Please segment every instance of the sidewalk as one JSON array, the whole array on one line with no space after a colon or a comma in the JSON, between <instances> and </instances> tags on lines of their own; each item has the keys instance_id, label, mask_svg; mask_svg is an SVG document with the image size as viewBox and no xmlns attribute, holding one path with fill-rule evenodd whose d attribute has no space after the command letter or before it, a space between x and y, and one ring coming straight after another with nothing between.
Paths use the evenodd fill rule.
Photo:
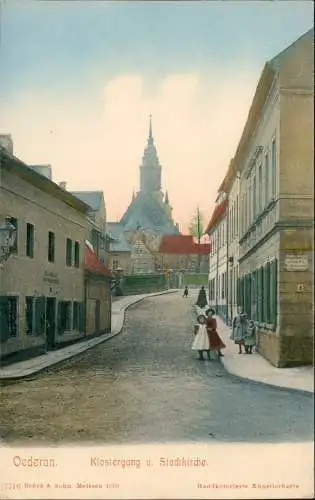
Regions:
<instances>
[{"instance_id":1,"label":"sidewalk","mask_svg":"<svg viewBox=\"0 0 315 500\"><path fill-rule=\"evenodd\" d=\"M0 369L0 380L16 380L24 378L37 373L49 367L83 352L113 337L121 332L124 323L125 313L128 307L141 301L148 297L178 292L176 290L169 290L161 292L147 294L126 296L113 301L112 304L112 325L111 332L86 340L79 341L73 345L59 349L56 351L49 351L42 355L20 362L9 365Z\"/></svg>"},{"instance_id":2,"label":"sidewalk","mask_svg":"<svg viewBox=\"0 0 315 500\"><path fill-rule=\"evenodd\" d=\"M241 378L273 386L298 390L310 393L314 393L314 368L310 366L293 368L277 368L272 365L256 352L251 355L238 355L238 346L230 340L231 328L224 323L219 317L217 317L218 331L226 346L224 350L224 355L221 359L223 365L228 372Z\"/></svg>"}]
</instances>

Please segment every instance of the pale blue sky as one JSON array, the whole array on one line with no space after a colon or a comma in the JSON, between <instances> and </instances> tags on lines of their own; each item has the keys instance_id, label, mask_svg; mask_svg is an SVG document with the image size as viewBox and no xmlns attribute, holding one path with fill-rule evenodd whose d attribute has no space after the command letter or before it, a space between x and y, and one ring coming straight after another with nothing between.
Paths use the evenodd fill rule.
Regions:
<instances>
[{"instance_id":1,"label":"pale blue sky","mask_svg":"<svg viewBox=\"0 0 315 500\"><path fill-rule=\"evenodd\" d=\"M198 70L210 71L211 63L229 64L236 59L244 59L247 64L257 67L312 26L312 1L273 1L171 2L79 2L6 0L2 8L1 68L4 76L3 83L7 92L13 93L23 86L36 85L53 85L79 78L82 84L97 74L109 78L120 73L137 71L154 78L163 77L171 72Z\"/></svg>"},{"instance_id":2,"label":"pale blue sky","mask_svg":"<svg viewBox=\"0 0 315 500\"><path fill-rule=\"evenodd\" d=\"M215 145L210 145L209 158L197 159L193 149L182 152L183 161L168 154L171 146L165 133L169 120L166 113L159 115L159 110L176 96L173 80L169 91L169 78L175 75L189 75L198 78L198 85L189 79L184 101L188 102L188 95L194 95L184 133L206 137L207 119L203 124L199 123L203 108L202 97L222 86L227 96L235 84L239 91L243 108L235 119L235 137L231 139L228 154L232 154L237 144L259 76L265 61L273 57L313 25L313 6L311 1L298 1L146 2L58 2L4 0L1 9L0 92L5 111L0 124L1 130L11 132L16 146L16 152L29 162L44 161L52 164L58 180L69 180L71 188L85 188L102 187L105 193L109 212L114 218L119 216L126 206L127 187L120 201L111 198L113 189L108 189L108 183L115 187L115 178L109 175L110 165L104 165L105 157L93 158L95 171L92 179L78 176L68 158L80 165L79 158L74 161L73 142L82 144L82 137L87 132L94 137L93 149L97 149L95 136L103 148L105 140L108 153L107 162L114 158L121 146L121 134L111 135L111 141L102 134L102 126L112 127L109 119L100 125L109 108L112 116L123 115L132 128L136 127L131 118L140 121L137 148L128 159L120 158L121 169L129 174L128 192L138 188L138 169L146 139L147 115L153 111L155 122L156 142L173 201L174 209L179 220L184 224L198 197L197 191L192 194L191 204L184 212L178 204L182 197L176 181L179 170L194 164L200 175L204 175L207 164L218 163L221 178L227 165L227 157L211 156ZM225 127L225 120L232 119L222 107L222 117L211 116L216 127ZM201 203L207 213L214 200L205 192ZM127 75L140 78L141 82L129 81L127 89L118 79ZM56 131L54 142L46 140L50 129ZM38 139L38 159L32 141L35 134ZM180 104L169 112L180 114L184 105ZM104 97L104 89L110 89L111 101ZM70 128L78 135L70 140ZM85 123L79 131L77 124L80 120ZM67 133L60 131L67 121ZM178 116L178 127L182 126L183 119ZM213 192L220 178L215 177ZM194 109L197 94L200 103ZM181 80L176 80L178 87L182 88ZM76 127L70 125L70 114Z\"/></svg>"}]
</instances>

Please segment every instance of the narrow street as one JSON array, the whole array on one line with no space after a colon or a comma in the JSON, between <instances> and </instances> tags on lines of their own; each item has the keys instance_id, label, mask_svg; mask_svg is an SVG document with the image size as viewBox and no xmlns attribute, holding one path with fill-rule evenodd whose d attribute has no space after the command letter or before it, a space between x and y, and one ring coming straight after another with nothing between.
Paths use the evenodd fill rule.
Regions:
<instances>
[{"instance_id":1,"label":"narrow street","mask_svg":"<svg viewBox=\"0 0 315 500\"><path fill-rule=\"evenodd\" d=\"M125 324L121 334L80 355L30 379L1 387L1 439L7 444L59 444L77 442L89 444L96 443L134 443L178 441L187 442L208 442L213 439L226 442L298 442L312 440L312 395L271 388L240 380L229 375L218 361L199 361L195 352L190 349L194 319L193 298L183 299L179 293L146 299L127 311Z\"/></svg>"}]
</instances>

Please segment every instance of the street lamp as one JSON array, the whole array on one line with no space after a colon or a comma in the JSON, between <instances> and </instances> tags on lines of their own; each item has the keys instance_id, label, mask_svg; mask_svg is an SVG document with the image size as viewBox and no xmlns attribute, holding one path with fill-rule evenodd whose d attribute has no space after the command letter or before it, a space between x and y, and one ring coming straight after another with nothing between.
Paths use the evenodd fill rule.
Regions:
<instances>
[{"instance_id":1,"label":"street lamp","mask_svg":"<svg viewBox=\"0 0 315 500\"><path fill-rule=\"evenodd\" d=\"M14 245L16 237L16 228L10 221L10 217L5 217L3 224L0 228L0 268L2 269L7 259L9 258L11 249Z\"/></svg>"}]
</instances>

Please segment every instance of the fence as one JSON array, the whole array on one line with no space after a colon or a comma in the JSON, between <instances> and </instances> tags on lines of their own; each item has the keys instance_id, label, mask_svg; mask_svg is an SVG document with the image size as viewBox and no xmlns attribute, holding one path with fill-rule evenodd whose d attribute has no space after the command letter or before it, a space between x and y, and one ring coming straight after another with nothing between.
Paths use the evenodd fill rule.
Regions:
<instances>
[{"instance_id":1,"label":"fence","mask_svg":"<svg viewBox=\"0 0 315 500\"><path fill-rule=\"evenodd\" d=\"M169 282L167 276L164 274L145 274L141 275L130 275L124 276L121 280L120 285L123 295L129 295L147 293L152 293L167 290L169 287Z\"/></svg>"}]
</instances>

